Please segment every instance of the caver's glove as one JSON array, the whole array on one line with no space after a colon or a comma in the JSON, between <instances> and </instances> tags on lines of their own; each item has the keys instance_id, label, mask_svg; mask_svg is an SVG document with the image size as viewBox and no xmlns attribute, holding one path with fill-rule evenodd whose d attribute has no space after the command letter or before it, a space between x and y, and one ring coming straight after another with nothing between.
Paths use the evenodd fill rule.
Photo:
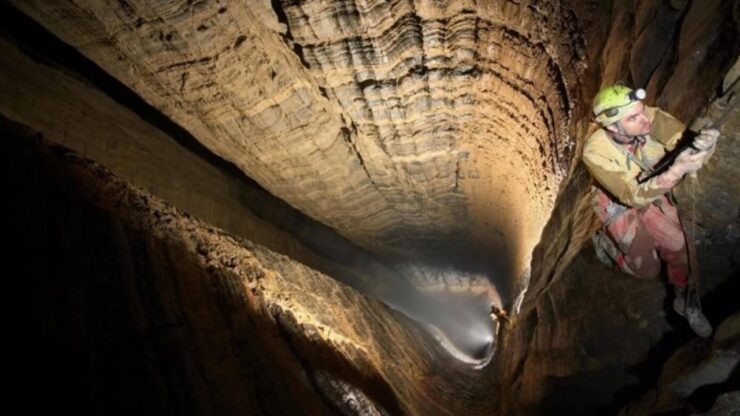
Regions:
<instances>
[{"instance_id":1,"label":"caver's glove","mask_svg":"<svg viewBox=\"0 0 740 416\"><path fill-rule=\"evenodd\" d=\"M698 171L702 166L706 158L708 158L709 152L708 150L702 150L698 151L689 147L688 147L678 155L669 169L658 177L657 181L660 186L667 188L671 188L677 184L684 175ZM703 141L701 145L705 144Z\"/></svg>"},{"instance_id":2,"label":"caver's glove","mask_svg":"<svg viewBox=\"0 0 740 416\"><path fill-rule=\"evenodd\" d=\"M719 131L715 129L705 129L700 131L698 135L694 139L692 145L697 149L701 151L704 150L710 150L714 147L719 136Z\"/></svg>"},{"instance_id":3,"label":"caver's glove","mask_svg":"<svg viewBox=\"0 0 740 416\"><path fill-rule=\"evenodd\" d=\"M715 129L705 129L700 131L699 135L695 137L692 144L696 149L703 150L707 152L703 160L704 165L711 157L716 149L716 143L719 136L719 131Z\"/></svg>"}]
</instances>

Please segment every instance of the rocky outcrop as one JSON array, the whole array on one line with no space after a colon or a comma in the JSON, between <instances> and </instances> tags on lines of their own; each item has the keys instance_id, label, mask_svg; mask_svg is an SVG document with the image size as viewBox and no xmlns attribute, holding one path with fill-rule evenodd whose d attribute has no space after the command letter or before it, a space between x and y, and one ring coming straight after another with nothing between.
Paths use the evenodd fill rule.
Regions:
<instances>
[{"instance_id":1,"label":"rocky outcrop","mask_svg":"<svg viewBox=\"0 0 740 416\"><path fill-rule=\"evenodd\" d=\"M717 329L712 343L695 340L680 348L666 361L655 388L650 390L642 399L624 409L620 414L624 416L676 412L685 410L688 398L699 395L704 400L717 398L709 414L723 414L730 415L737 412L737 391L731 391L737 388L737 376L734 382L729 382L735 373L740 357L740 314L736 313L724 321ZM717 397L722 392L731 392Z\"/></svg>"}]
</instances>

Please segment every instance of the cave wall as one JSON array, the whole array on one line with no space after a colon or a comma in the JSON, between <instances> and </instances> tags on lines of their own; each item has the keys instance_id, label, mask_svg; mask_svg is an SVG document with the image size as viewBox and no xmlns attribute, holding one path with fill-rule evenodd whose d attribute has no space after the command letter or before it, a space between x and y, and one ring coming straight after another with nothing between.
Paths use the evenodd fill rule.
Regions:
<instances>
[{"instance_id":1,"label":"cave wall","mask_svg":"<svg viewBox=\"0 0 740 416\"><path fill-rule=\"evenodd\" d=\"M546 219L573 153L573 141L569 136L572 96L578 95L586 50L578 13L594 15L597 2L414 2L398 0L384 4L346 1L272 2L74 2L19 1L12 4L91 59L185 129L215 153L232 162L276 196L366 248L385 254L428 252L429 246L464 252L476 247L490 258L498 257L502 274L519 278Z\"/></svg>"},{"instance_id":2,"label":"cave wall","mask_svg":"<svg viewBox=\"0 0 740 416\"><path fill-rule=\"evenodd\" d=\"M336 413L389 414L490 414L492 402L481 399L491 388L491 371L475 372L453 358L418 325L380 303L294 261L249 242L237 240L116 177L106 168L39 137L37 133L3 118L2 123L2 171L8 192L16 197L2 217L8 248L3 251L3 275L9 277L3 296L3 323L7 337L3 344L11 386L7 392L10 404L34 414L40 412L128 414L135 413L221 414L332 414ZM480 386L473 396L461 397L455 390L465 384Z\"/></svg>"},{"instance_id":3,"label":"cave wall","mask_svg":"<svg viewBox=\"0 0 740 416\"><path fill-rule=\"evenodd\" d=\"M218 154L305 213L378 253L397 253L440 241L471 242L512 260L510 274L516 278L528 267L527 259L549 217L532 262L530 284L520 312L502 344L496 368L500 382L494 390L492 373L468 371L442 353L410 324L385 324L401 318L374 317L387 309L296 264L245 242L247 249L227 248L262 264L246 267L258 277L245 283L225 272L235 260L221 258L186 237L149 241L158 228L134 224L124 239L158 246L142 250L144 278L130 272L114 285L147 285L150 276L182 276L190 291L216 293L207 306L191 305L205 300L157 287L143 292L155 302L184 301L186 314L241 317L240 325L216 330L225 341L190 352L190 337L207 345L209 330L158 341L158 331L126 330L123 336L157 344L126 360L143 383L155 383L157 394L134 389L131 394L167 410L185 407L183 390L196 408L216 413L251 406L288 413L293 404L320 412L351 406L340 391L352 380L376 405L394 413L488 414L500 396L502 414L614 412L621 404L640 397L656 379L664 355L691 336L664 308L666 292L662 282L640 281L614 273L596 262L587 240L596 225L585 197L590 179L576 157L588 129L588 101L599 86L619 79L648 87L649 99L689 122L706 109L715 118L724 112L718 93L727 97L732 79L722 80L737 54L738 2L720 0L705 2L504 2L494 5L459 2L248 2L244 4L201 2L13 2L16 6L91 59ZM40 363L22 362L27 368L54 367L49 385L64 385L69 397L81 397L74 383L65 384L63 362L100 364L113 375L126 372L110 359L122 343L73 351L98 336L86 320L104 317L124 328L164 319L171 312L155 310L120 318L141 301L126 291L119 293L121 305L109 309L89 293L109 289L73 279L114 274L132 268L132 260L113 259L102 266L88 263L100 256L89 240L105 242L112 236L94 234L108 216L78 235L63 276L72 285L50 283L31 304L66 312L50 325L38 314L13 329L19 334L31 327L43 327L30 344L12 344L17 351L62 340L60 352ZM707 288L727 291L738 266L737 115L724 125L720 150L693 186L688 182L678 191L696 232ZM12 228L18 236L35 229L10 259L26 249L51 256L62 245L48 227L95 216L74 214L79 202L59 212L30 211L50 219L47 229L28 221ZM110 105L71 78L33 79L46 90L60 86L84 92L86 111L105 117ZM15 117L52 132L74 115L75 103L60 116L33 113L33 92ZM84 131L98 123L82 118L56 140L97 145ZM250 350L222 365L209 361L226 355L223 347ZM707 310L716 324L733 308L719 297L717 310ZM120 112L108 118L113 126L142 126ZM227 275L226 289L201 287L223 273ZM175 362L173 369L144 369L158 364L152 356ZM112 218L129 218L116 196ZM54 275L40 263L35 282ZM232 391L258 391L239 403ZM198 267L172 270L182 257ZM100 375L71 373L85 384ZM27 281L11 293L33 292ZM342 328L345 345L329 334ZM182 284L175 278L160 283L166 287ZM343 306L326 314L327 302ZM30 65L16 58L2 64ZM116 399L114 387L102 391ZM65 294L56 300L51 287Z\"/></svg>"},{"instance_id":4,"label":"cave wall","mask_svg":"<svg viewBox=\"0 0 740 416\"><path fill-rule=\"evenodd\" d=\"M444 329L450 339L462 346L470 338L460 328L468 326L461 321L472 319L479 325L490 326L487 317L488 303L501 301L497 291L484 276L466 279L447 279L428 273L404 273L381 262L328 227L311 219L260 188L232 166L212 155L194 139L70 47L52 36L37 24L6 5L0 7L4 30L0 34L0 85L7 93L0 96L0 114L39 133L46 139L62 145L104 165L122 178L185 211L231 234L280 253L326 274L415 318ZM474 301L475 306L461 305L456 313L442 313L444 299L435 299L429 292L457 293L461 302Z\"/></svg>"},{"instance_id":5,"label":"cave wall","mask_svg":"<svg viewBox=\"0 0 740 416\"><path fill-rule=\"evenodd\" d=\"M503 398L502 414L574 414L615 413L626 403L641 398L658 379L665 359L674 351L695 338L684 322L672 313L666 282L641 280L610 270L596 259L589 237L599 227L589 203L590 176L581 163L575 163L569 179L564 183L541 241L534 252L530 282L515 324L507 335L506 346L497 358ZM740 146L738 131L740 111L737 107L737 65L740 14L737 2L614 2L610 34L602 47L592 45L590 50L601 51L594 67L605 85L619 79L647 86L649 103L663 106L688 124L703 125L700 115L715 121L724 118L717 153L695 178L686 178L676 191L686 228L694 234L699 260L704 311L715 326L737 310L737 303L726 295L737 290L739 266L740 187L738 189ZM675 406L670 411L697 411L689 397L669 396ZM592 128L586 119L574 125L580 145ZM653 414L658 395L646 398L636 414Z\"/></svg>"},{"instance_id":6,"label":"cave wall","mask_svg":"<svg viewBox=\"0 0 740 416\"><path fill-rule=\"evenodd\" d=\"M111 79L69 47L47 34L32 21L6 5L2 5L3 28L0 32L0 87L4 92L0 97L0 114L8 119L31 128L48 140L66 147L109 168L120 177L213 225L321 269L328 269L324 259L302 245L292 236L274 225L281 216L290 218L291 214L272 196L255 186L238 170L210 154L190 136L156 111L137 101L137 97ZM271 216L257 216L266 212L258 208L269 204ZM301 222L297 215L293 215L293 222Z\"/></svg>"}]
</instances>

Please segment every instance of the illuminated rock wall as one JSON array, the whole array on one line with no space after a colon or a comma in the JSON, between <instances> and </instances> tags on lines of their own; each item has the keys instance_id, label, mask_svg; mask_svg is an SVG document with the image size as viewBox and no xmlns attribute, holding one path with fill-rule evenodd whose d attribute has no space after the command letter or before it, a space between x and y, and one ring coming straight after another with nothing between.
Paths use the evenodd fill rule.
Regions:
<instances>
[{"instance_id":1,"label":"illuminated rock wall","mask_svg":"<svg viewBox=\"0 0 740 416\"><path fill-rule=\"evenodd\" d=\"M206 146L292 206L379 255L433 257L449 249L503 259L504 274L514 283L531 268L530 283L519 313L497 347L496 365L480 370L453 360L413 323L296 262L245 242L242 246L180 213L173 227L146 206L159 200L135 192L132 207L117 194L92 204L115 218L129 218L131 246L156 245L152 250L138 248L153 271L140 277L125 260L121 309L111 309L112 316L142 304L131 284L163 305L187 304L178 312L166 307L114 322L113 329L147 344L164 334L164 344L144 351L177 363L179 375L142 356L123 361L139 367L141 383L153 383L160 409L190 404L211 414L257 406L266 413L354 411L424 414L469 414L614 413L627 403L641 398L641 409L652 409L648 396L668 355L690 340L691 333L665 311L666 289L661 281L637 281L603 267L594 257L588 240L596 227L587 198L590 178L578 161L578 151L587 132L589 99L601 85L620 80L647 88L649 99L689 123L709 106L715 120L728 109L716 95L733 96L738 59L738 2L525 1L487 2L445 1L99 2L14 1L14 5L91 59ZM721 148L693 186L688 182L677 191L697 237L706 291L716 290L706 311L716 325L738 306L716 292L737 293L738 231L737 108L722 129ZM85 322L102 309L77 310L96 298L84 289L111 290L77 283L56 300L54 282L45 281L35 304L72 312L59 320L69 350L106 332ZM430 292L440 289L485 292L473 279L457 282L439 270L416 268L417 285ZM5 107L2 114L16 121L39 124L30 93L25 108ZM172 314L196 326L190 335L167 333ZM20 349L57 340L53 326L26 344L18 327ZM275 236L295 259L314 257L285 236ZM68 117L53 117L41 127L63 129ZM13 87L15 65L7 64L3 86ZM64 214L79 208L73 203L47 224L65 224ZM112 358L123 341L102 337L113 349L102 350ZM32 281L18 280L19 293L35 293ZM689 401L677 403L682 412L702 412ZM44 324L43 313L29 317L28 328ZM270 240L268 227L244 231ZM19 207L31 220L49 214ZM97 380L92 372L78 374L82 384ZM220 192L191 199L194 208ZM76 130L70 145L90 140ZM231 207L239 188L224 191ZM48 230L38 229L37 245L48 239ZM65 350L45 362L63 363ZM106 173L99 186L111 181L132 192ZM133 121L134 131L155 134ZM51 255L62 243L42 247ZM123 387L141 396L134 383ZM88 262L84 249L75 261ZM115 264L100 275L114 275ZM216 293L205 300L194 293ZM168 288L186 285L178 294ZM163 320L151 328L146 320ZM84 352L77 362L90 362Z\"/></svg>"},{"instance_id":2,"label":"illuminated rock wall","mask_svg":"<svg viewBox=\"0 0 740 416\"><path fill-rule=\"evenodd\" d=\"M573 139L568 136L573 89L577 87L585 51L574 10L558 3L477 5L473 2L355 2L349 1L271 2L100 2L52 3L41 1L21 1L14 5L82 52L188 131L207 147L234 164L275 195L365 247L383 254L407 254L452 245L476 247L483 253L495 252L509 275L519 276L550 212L557 189L571 159Z\"/></svg>"}]
</instances>

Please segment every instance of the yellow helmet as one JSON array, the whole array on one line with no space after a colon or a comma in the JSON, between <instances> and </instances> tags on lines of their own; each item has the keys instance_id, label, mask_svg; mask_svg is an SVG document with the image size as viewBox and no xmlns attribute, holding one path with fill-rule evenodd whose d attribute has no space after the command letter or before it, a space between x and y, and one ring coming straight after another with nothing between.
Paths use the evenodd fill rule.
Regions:
<instances>
[{"instance_id":1,"label":"yellow helmet","mask_svg":"<svg viewBox=\"0 0 740 416\"><path fill-rule=\"evenodd\" d=\"M607 126L616 122L621 119L624 113L632 108L640 102L646 95L645 90L641 89L634 90L621 84L616 84L602 89L594 98L592 106L592 110L596 120L601 126Z\"/></svg>"}]
</instances>

